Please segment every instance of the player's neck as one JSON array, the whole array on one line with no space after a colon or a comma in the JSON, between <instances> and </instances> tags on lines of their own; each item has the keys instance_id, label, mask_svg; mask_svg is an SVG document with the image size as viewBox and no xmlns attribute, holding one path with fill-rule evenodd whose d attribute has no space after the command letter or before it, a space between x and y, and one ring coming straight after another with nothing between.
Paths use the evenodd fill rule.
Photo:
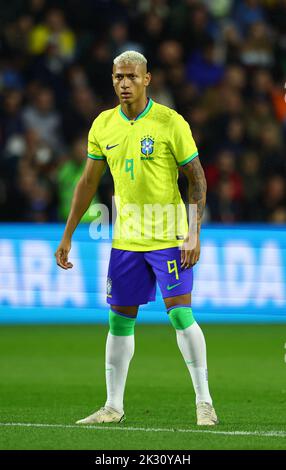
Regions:
<instances>
[{"instance_id":1,"label":"player's neck","mask_svg":"<svg viewBox=\"0 0 286 470\"><path fill-rule=\"evenodd\" d=\"M141 99L131 104L121 103L121 108L123 112L128 118L128 119L132 120L136 119L137 116L143 112L146 107L148 103L148 99L145 94Z\"/></svg>"}]
</instances>

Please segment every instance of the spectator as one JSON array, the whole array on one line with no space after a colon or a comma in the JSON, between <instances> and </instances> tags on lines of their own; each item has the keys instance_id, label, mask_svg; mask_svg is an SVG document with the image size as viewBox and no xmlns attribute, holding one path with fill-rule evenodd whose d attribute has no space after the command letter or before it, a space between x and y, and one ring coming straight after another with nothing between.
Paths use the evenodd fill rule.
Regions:
<instances>
[{"instance_id":1,"label":"spectator","mask_svg":"<svg viewBox=\"0 0 286 470\"><path fill-rule=\"evenodd\" d=\"M265 186L265 190L262 197L261 214L261 220L268 220L272 218L275 213L283 207L285 210L286 204L286 187L285 178L277 173L276 175L270 176L267 181Z\"/></svg>"},{"instance_id":2,"label":"spectator","mask_svg":"<svg viewBox=\"0 0 286 470\"><path fill-rule=\"evenodd\" d=\"M68 216L75 187L81 176L86 160L86 137L78 137L73 143L72 147L71 158L62 164L57 173L58 191L58 199L59 203L58 208L58 216L59 220L65 221ZM82 218L82 222L90 222L94 220L94 216L91 216L89 211L87 211ZM96 196L93 202L98 202L98 198Z\"/></svg>"},{"instance_id":3,"label":"spectator","mask_svg":"<svg viewBox=\"0 0 286 470\"><path fill-rule=\"evenodd\" d=\"M31 31L33 27L33 19L31 15L27 14L20 15L16 20L7 25L3 32L6 43L6 47L11 51L21 53L25 55L27 54L29 42L28 44L28 38Z\"/></svg>"},{"instance_id":4,"label":"spectator","mask_svg":"<svg viewBox=\"0 0 286 470\"><path fill-rule=\"evenodd\" d=\"M65 62L72 60L75 52L76 40L74 33L67 27L64 14L62 10L55 8L51 8L46 15L45 22L34 26L29 35L29 52L34 55L39 55L44 53L49 45L56 49L59 59Z\"/></svg>"},{"instance_id":5,"label":"spectator","mask_svg":"<svg viewBox=\"0 0 286 470\"><path fill-rule=\"evenodd\" d=\"M209 87L215 86L222 80L224 71L223 65L217 63L215 56L215 51L213 42L208 42L204 47L202 51L199 50L194 52L190 58L187 64L187 76L188 80L195 84L198 89L202 91Z\"/></svg>"},{"instance_id":6,"label":"spectator","mask_svg":"<svg viewBox=\"0 0 286 470\"><path fill-rule=\"evenodd\" d=\"M153 74L149 94L157 101L171 107L183 115L190 124L209 183L206 220L227 222L244 221L269 221L281 224L285 219L285 197L276 197L283 185L277 178L286 179L285 149L286 133L285 76L286 72L285 49L285 1L233 0L188 0L181 2L162 0L133 2L129 0L80 1L50 2L44 0L18 1L6 4L1 17L0 52L0 194L1 220L24 220L45 221L64 217L62 206L68 206L64 194L68 187L67 180L79 178L84 157L82 134L86 137L93 120L100 112L117 104L110 79L113 57L125 49L138 49L147 55L149 69ZM110 172L106 171L98 191L101 200L110 208L113 188ZM184 177L180 174L179 185L186 197ZM61 198L61 212L56 194ZM64 179L61 188L59 174Z\"/></svg>"},{"instance_id":7,"label":"spectator","mask_svg":"<svg viewBox=\"0 0 286 470\"><path fill-rule=\"evenodd\" d=\"M175 108L174 98L173 100L172 94L166 84L165 72L158 68L152 71L152 81L149 87L149 93L148 91L149 96L159 103L160 103L171 108Z\"/></svg>"},{"instance_id":8,"label":"spectator","mask_svg":"<svg viewBox=\"0 0 286 470\"><path fill-rule=\"evenodd\" d=\"M120 54L126 50L135 50L142 53L145 51L142 45L136 42L130 41L129 39L128 24L122 21L116 21L111 25L110 29L109 40L112 57L114 57Z\"/></svg>"},{"instance_id":9,"label":"spectator","mask_svg":"<svg viewBox=\"0 0 286 470\"><path fill-rule=\"evenodd\" d=\"M38 92L33 103L25 108L23 113L23 117L25 128L28 130L32 129L37 132L41 140L49 145L57 154L63 150L63 143L61 133L61 115L55 110L54 103L54 95L51 89L42 87Z\"/></svg>"},{"instance_id":10,"label":"spectator","mask_svg":"<svg viewBox=\"0 0 286 470\"><path fill-rule=\"evenodd\" d=\"M214 17L219 18L223 18L229 15L231 12L233 5L233 0L216 0L215 2L212 0L203 0L203 2L207 7Z\"/></svg>"},{"instance_id":11,"label":"spectator","mask_svg":"<svg viewBox=\"0 0 286 470\"><path fill-rule=\"evenodd\" d=\"M162 41L158 50L158 55L161 66L166 68L178 66L178 65L182 64L183 58L183 50L182 46L178 41L172 40Z\"/></svg>"},{"instance_id":12,"label":"spectator","mask_svg":"<svg viewBox=\"0 0 286 470\"><path fill-rule=\"evenodd\" d=\"M262 22L255 22L249 27L249 31L246 39L241 49L241 61L244 65L254 67L262 66L267 67L271 67L273 64L273 52L271 42L271 36L267 31L265 23L261 21Z\"/></svg>"},{"instance_id":13,"label":"spectator","mask_svg":"<svg viewBox=\"0 0 286 470\"><path fill-rule=\"evenodd\" d=\"M241 215L241 207L238 201L234 196L235 192L235 189L231 180L223 178L219 180L214 192L208 199L208 205L210 212L212 220L218 222L226 223L230 223L239 222Z\"/></svg>"},{"instance_id":14,"label":"spectator","mask_svg":"<svg viewBox=\"0 0 286 470\"><path fill-rule=\"evenodd\" d=\"M111 51L107 43L100 41L94 43L90 51L90 55L86 69L90 84L96 94L100 96L108 103L112 94L112 85L111 81L106 78L111 76L111 72L112 58Z\"/></svg>"},{"instance_id":15,"label":"spectator","mask_svg":"<svg viewBox=\"0 0 286 470\"><path fill-rule=\"evenodd\" d=\"M279 206L271 213L268 219L268 221L276 224L285 224L286 222L286 208L283 206Z\"/></svg>"},{"instance_id":16,"label":"spectator","mask_svg":"<svg viewBox=\"0 0 286 470\"><path fill-rule=\"evenodd\" d=\"M240 155L244 152L247 146L246 129L243 120L236 117L232 117L229 121L227 125L225 135L224 146L234 153L237 159L238 159Z\"/></svg>"},{"instance_id":17,"label":"spectator","mask_svg":"<svg viewBox=\"0 0 286 470\"><path fill-rule=\"evenodd\" d=\"M252 101L252 107L249 112L246 118L248 133L252 141L258 140L261 133L261 129L266 128L273 123L274 116L273 115L273 111L270 100L262 96L256 96Z\"/></svg>"},{"instance_id":18,"label":"spectator","mask_svg":"<svg viewBox=\"0 0 286 470\"><path fill-rule=\"evenodd\" d=\"M262 192L263 183L260 166L260 163L258 155L256 152L250 150L244 153L241 157L239 166L241 171L243 190L243 219L247 221L255 221L259 220L260 205L261 205L260 197Z\"/></svg>"},{"instance_id":19,"label":"spectator","mask_svg":"<svg viewBox=\"0 0 286 470\"><path fill-rule=\"evenodd\" d=\"M144 22L141 29L140 34L141 41L144 45L144 50L146 55L149 59L149 63L151 67L158 65L158 60L156 56L154 56L154 50L158 50L160 44L166 33L165 28L165 24L163 19L160 15L149 12L144 18Z\"/></svg>"},{"instance_id":20,"label":"spectator","mask_svg":"<svg viewBox=\"0 0 286 470\"><path fill-rule=\"evenodd\" d=\"M63 131L66 142L71 142L74 138L76 136L85 132L87 133L93 121L100 111L101 109L101 102L97 102L94 94L90 88L86 86L82 86L72 89L71 100L67 105L63 117Z\"/></svg>"},{"instance_id":21,"label":"spectator","mask_svg":"<svg viewBox=\"0 0 286 470\"><path fill-rule=\"evenodd\" d=\"M18 212L18 220L22 221L37 222L46 222L55 220L54 208L56 203L55 196L55 189L51 181L46 178L40 178L37 173L37 170L33 168L30 164L23 162L19 166L18 179L16 187L16 192L14 196L14 203L17 202Z\"/></svg>"},{"instance_id":22,"label":"spectator","mask_svg":"<svg viewBox=\"0 0 286 470\"><path fill-rule=\"evenodd\" d=\"M240 201L243 195L243 189L241 177L239 173L236 168L236 161L234 153L227 150L222 150L217 156L214 164L208 165L205 170L206 178L209 192L211 193L216 191L216 187L222 182L230 182L231 188L231 196L233 200ZM223 184L223 186L227 193L226 185Z\"/></svg>"},{"instance_id":23,"label":"spectator","mask_svg":"<svg viewBox=\"0 0 286 470\"><path fill-rule=\"evenodd\" d=\"M231 89L243 94L246 88L246 73L245 68L238 64L232 64L226 67L223 79L223 85L228 88Z\"/></svg>"},{"instance_id":24,"label":"spectator","mask_svg":"<svg viewBox=\"0 0 286 470\"><path fill-rule=\"evenodd\" d=\"M285 155L283 151L283 138L281 130L277 124L272 123L271 125L266 125L261 128L259 136L259 142L258 147L260 155L261 161L261 167L262 173L266 176L275 173L279 173L285 177L286 175Z\"/></svg>"},{"instance_id":25,"label":"spectator","mask_svg":"<svg viewBox=\"0 0 286 470\"><path fill-rule=\"evenodd\" d=\"M234 9L234 15L233 17L235 22L240 28L242 34L245 34L249 27L256 22L264 20L264 14L263 10L261 6L261 0L242 0L237 2L236 6Z\"/></svg>"},{"instance_id":26,"label":"spectator","mask_svg":"<svg viewBox=\"0 0 286 470\"><path fill-rule=\"evenodd\" d=\"M18 90L12 89L7 91L4 97L2 110L0 110L0 153L8 149L10 140L17 136L21 137L24 133L24 125L22 117L21 109L23 94Z\"/></svg>"}]
</instances>

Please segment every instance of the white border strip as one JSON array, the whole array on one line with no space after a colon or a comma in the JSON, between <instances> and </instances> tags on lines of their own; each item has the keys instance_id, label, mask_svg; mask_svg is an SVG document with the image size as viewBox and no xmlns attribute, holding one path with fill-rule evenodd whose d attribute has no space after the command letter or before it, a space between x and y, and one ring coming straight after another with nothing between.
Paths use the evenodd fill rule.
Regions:
<instances>
[{"instance_id":1,"label":"white border strip","mask_svg":"<svg viewBox=\"0 0 286 470\"><path fill-rule=\"evenodd\" d=\"M152 432L160 432L175 433L173 432L188 433L213 434L219 435L240 436L274 437L279 437L286 438L286 431L226 431L198 429L160 428L146 428L136 427L114 426L107 425L101 426L89 425L72 425L58 424L36 423L0 423L0 427L18 427L51 428L74 429L106 430L117 431Z\"/></svg>"}]
</instances>

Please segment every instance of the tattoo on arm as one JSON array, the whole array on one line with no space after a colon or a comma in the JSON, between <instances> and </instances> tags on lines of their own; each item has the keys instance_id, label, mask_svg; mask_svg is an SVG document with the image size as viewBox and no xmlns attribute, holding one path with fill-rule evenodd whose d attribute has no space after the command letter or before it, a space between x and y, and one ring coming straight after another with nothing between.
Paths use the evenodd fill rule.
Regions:
<instances>
[{"instance_id":1,"label":"tattoo on arm","mask_svg":"<svg viewBox=\"0 0 286 470\"><path fill-rule=\"evenodd\" d=\"M198 231L200 230L202 218L206 201L206 194L207 186L203 168L202 167L198 156L189 163L183 167L183 170L188 179L189 185L189 204L197 204L197 217Z\"/></svg>"}]
</instances>

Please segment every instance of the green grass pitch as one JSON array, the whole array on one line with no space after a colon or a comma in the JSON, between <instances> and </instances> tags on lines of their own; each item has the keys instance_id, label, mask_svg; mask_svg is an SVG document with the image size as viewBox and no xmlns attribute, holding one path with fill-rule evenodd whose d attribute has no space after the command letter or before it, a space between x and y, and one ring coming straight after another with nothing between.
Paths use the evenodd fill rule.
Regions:
<instances>
[{"instance_id":1,"label":"green grass pitch","mask_svg":"<svg viewBox=\"0 0 286 470\"><path fill-rule=\"evenodd\" d=\"M108 328L100 325L44 326L0 326L0 411L0 449L92 449L96 450L127 449L173 450L186 449L286 449L286 365L284 360L286 336L286 328L282 325L202 325L207 340L210 386L220 423L217 427L199 428L195 425L194 395L190 377L176 344L175 333L170 325L143 325L137 324L136 329L136 350L129 372L125 401L126 422L118 425L98 425L94 427L83 428L74 425L76 420L85 416L104 404L105 396L104 365L105 339ZM10 425L13 423L30 423L34 426ZM38 427L33 424L52 425Z\"/></svg>"}]
</instances>

